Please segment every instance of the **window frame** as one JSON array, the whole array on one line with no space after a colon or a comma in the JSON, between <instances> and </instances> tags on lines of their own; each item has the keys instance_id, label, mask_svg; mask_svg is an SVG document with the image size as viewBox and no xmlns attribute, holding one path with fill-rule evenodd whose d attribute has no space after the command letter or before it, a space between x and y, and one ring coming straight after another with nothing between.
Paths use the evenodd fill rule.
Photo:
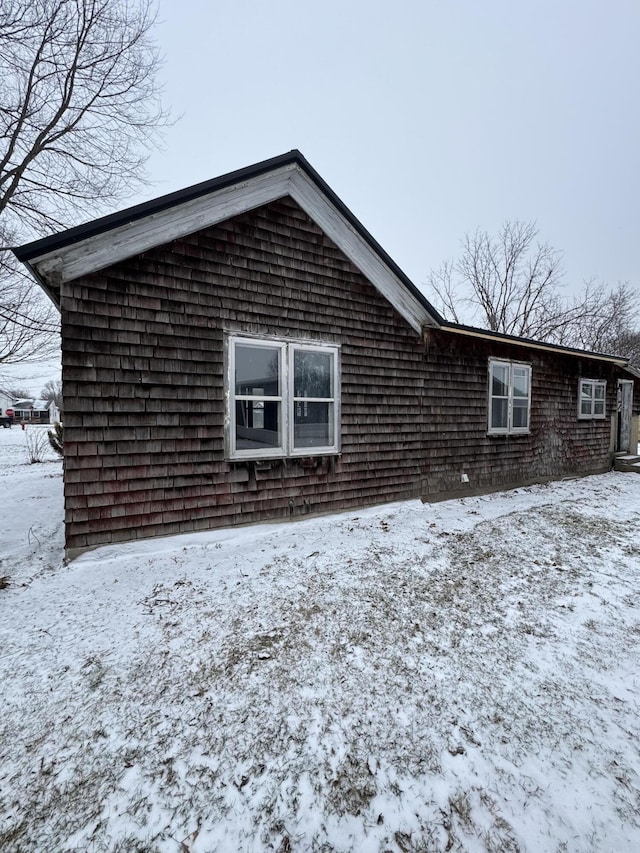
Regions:
<instances>
[{"instance_id":1,"label":"window frame","mask_svg":"<svg viewBox=\"0 0 640 853\"><path fill-rule=\"evenodd\" d=\"M227 363L225 397L225 455L229 460L238 461L262 460L335 455L340 454L340 345L330 342L256 336L232 333L226 336L226 359ZM236 347L239 344L280 350L279 396L235 394L235 381ZM280 402L280 445L263 449L252 448L237 449L236 404L238 400ZM295 352L318 352L331 355L333 359L332 382L333 397L325 398L298 398L294 396L294 364ZM333 433L333 444L295 448L295 404L304 400L311 402L326 402L332 410L332 416L327 422Z\"/></svg>"},{"instance_id":2,"label":"window frame","mask_svg":"<svg viewBox=\"0 0 640 853\"><path fill-rule=\"evenodd\" d=\"M528 363L496 358L490 358L488 364L488 400L487 431L488 435L525 435L530 434L532 383L532 365ZM513 426L514 396L514 369L521 369L526 371L528 392L527 397L527 423L526 427ZM493 395L493 380L494 370L497 366L508 369L508 391L506 395ZM493 408L492 403L494 399L507 399L507 426L494 426L492 422L493 418ZM517 399L525 399L518 395Z\"/></svg>"},{"instance_id":3,"label":"window frame","mask_svg":"<svg viewBox=\"0 0 640 853\"><path fill-rule=\"evenodd\" d=\"M577 416L579 420L603 420L607 418L606 409L606 401L607 381L603 380L580 377L578 383ZM583 386L587 386L591 388L591 396L583 396ZM590 402L590 411L586 413L582 411L584 402ZM602 401L602 413L596 413L596 404ZM602 398L596 397L596 389L602 388Z\"/></svg>"},{"instance_id":4,"label":"window frame","mask_svg":"<svg viewBox=\"0 0 640 853\"><path fill-rule=\"evenodd\" d=\"M227 401L226 420L228 424L228 433L226 437L226 444L229 458L272 458L284 455L283 451L285 430L284 393L285 389L283 384L282 367L285 360L285 349L282 342L259 338L247 338L235 336L228 340L228 359L229 367L226 394ZM235 394L235 372L236 358L235 343L278 350L280 354L280 371L278 375L280 393L276 395L263 394ZM280 404L280 444L263 450L252 448L245 450L237 450L235 446L237 422L236 401L249 402L275 402Z\"/></svg>"}]
</instances>

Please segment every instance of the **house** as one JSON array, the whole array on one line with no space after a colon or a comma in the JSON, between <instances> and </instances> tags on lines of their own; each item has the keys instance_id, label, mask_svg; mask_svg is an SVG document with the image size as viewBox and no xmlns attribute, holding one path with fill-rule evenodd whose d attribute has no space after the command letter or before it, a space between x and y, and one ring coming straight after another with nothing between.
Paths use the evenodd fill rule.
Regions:
<instances>
[{"instance_id":1,"label":"house","mask_svg":"<svg viewBox=\"0 0 640 853\"><path fill-rule=\"evenodd\" d=\"M634 379L623 358L568 349L446 322L297 150L30 244L14 250L61 310L65 428L65 499L66 543L69 556L100 544L357 507L417 497L428 499L610 469L614 452L637 438L637 418L631 412ZM618 389L624 389L625 405L618 414Z\"/></svg>"},{"instance_id":2,"label":"house","mask_svg":"<svg viewBox=\"0 0 640 853\"><path fill-rule=\"evenodd\" d=\"M10 428L13 422L13 408L12 410L13 399L11 395L6 391L0 387L0 425L4 428Z\"/></svg>"},{"instance_id":3,"label":"house","mask_svg":"<svg viewBox=\"0 0 640 853\"><path fill-rule=\"evenodd\" d=\"M12 402L14 422L19 423L46 424L53 423L59 419L59 412L53 401L28 399L23 399Z\"/></svg>"},{"instance_id":4,"label":"house","mask_svg":"<svg viewBox=\"0 0 640 853\"><path fill-rule=\"evenodd\" d=\"M11 394L4 390L5 389L0 388L0 414L3 414L7 409L11 409L13 404L13 398Z\"/></svg>"}]
</instances>

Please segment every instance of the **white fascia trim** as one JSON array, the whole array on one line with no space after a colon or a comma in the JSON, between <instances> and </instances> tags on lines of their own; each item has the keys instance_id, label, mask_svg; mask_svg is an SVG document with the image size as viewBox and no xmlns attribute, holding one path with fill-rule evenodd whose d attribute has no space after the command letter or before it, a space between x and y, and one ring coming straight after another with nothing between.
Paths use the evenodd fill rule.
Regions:
<instances>
[{"instance_id":1,"label":"white fascia trim","mask_svg":"<svg viewBox=\"0 0 640 853\"><path fill-rule=\"evenodd\" d=\"M299 169L290 176L290 195L321 229L417 332L421 333L424 326L438 326L436 319L427 311L425 307L408 289L384 262L368 243L308 177L305 173Z\"/></svg>"},{"instance_id":2,"label":"white fascia trim","mask_svg":"<svg viewBox=\"0 0 640 853\"><path fill-rule=\"evenodd\" d=\"M30 262L46 281L51 271L55 271L61 282L70 281L94 272L176 239L206 228L287 195L289 173L297 167L292 164L213 193L158 212L47 254Z\"/></svg>"},{"instance_id":3,"label":"white fascia trim","mask_svg":"<svg viewBox=\"0 0 640 853\"><path fill-rule=\"evenodd\" d=\"M100 270L141 253L211 226L286 196L293 199L419 334L425 326L439 326L436 320L344 216L297 164L289 164L280 168L191 201L181 204L41 256L31 261L31 265L44 281L60 284Z\"/></svg>"}]
</instances>

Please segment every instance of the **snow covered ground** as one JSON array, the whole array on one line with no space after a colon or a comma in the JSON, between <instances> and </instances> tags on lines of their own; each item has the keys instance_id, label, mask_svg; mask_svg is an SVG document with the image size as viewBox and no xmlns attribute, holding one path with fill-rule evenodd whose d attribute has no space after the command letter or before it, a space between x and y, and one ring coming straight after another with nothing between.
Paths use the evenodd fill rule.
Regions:
<instances>
[{"instance_id":1,"label":"snow covered ground","mask_svg":"<svg viewBox=\"0 0 640 853\"><path fill-rule=\"evenodd\" d=\"M61 467L58 460L29 465L24 454L25 432L0 429L2 575L11 577L0 593L0 848L4 851L149 851L199 853L220 851L631 851L640 847L640 476L613 474L432 505L413 502L282 525L268 525L103 548L63 565Z\"/></svg>"}]
</instances>

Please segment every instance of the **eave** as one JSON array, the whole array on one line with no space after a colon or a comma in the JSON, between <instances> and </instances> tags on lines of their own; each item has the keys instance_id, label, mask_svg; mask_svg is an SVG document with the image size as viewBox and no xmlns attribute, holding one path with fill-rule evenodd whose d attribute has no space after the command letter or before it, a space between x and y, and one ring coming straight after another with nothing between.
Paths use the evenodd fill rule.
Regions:
<instances>
[{"instance_id":1,"label":"eave","mask_svg":"<svg viewBox=\"0 0 640 853\"><path fill-rule=\"evenodd\" d=\"M439 331L446 333L485 340L535 350L611 363L621 367L627 367L628 359L618 356L563 346L505 334L459 324L443 322L440 326Z\"/></svg>"},{"instance_id":2,"label":"eave","mask_svg":"<svg viewBox=\"0 0 640 853\"><path fill-rule=\"evenodd\" d=\"M287 196L293 199L419 334L424 327L438 327L445 321L390 257L298 151L294 151L206 182L14 249L15 256L26 265L56 305L60 306L60 290L64 283L101 270L121 261Z\"/></svg>"}]
</instances>

